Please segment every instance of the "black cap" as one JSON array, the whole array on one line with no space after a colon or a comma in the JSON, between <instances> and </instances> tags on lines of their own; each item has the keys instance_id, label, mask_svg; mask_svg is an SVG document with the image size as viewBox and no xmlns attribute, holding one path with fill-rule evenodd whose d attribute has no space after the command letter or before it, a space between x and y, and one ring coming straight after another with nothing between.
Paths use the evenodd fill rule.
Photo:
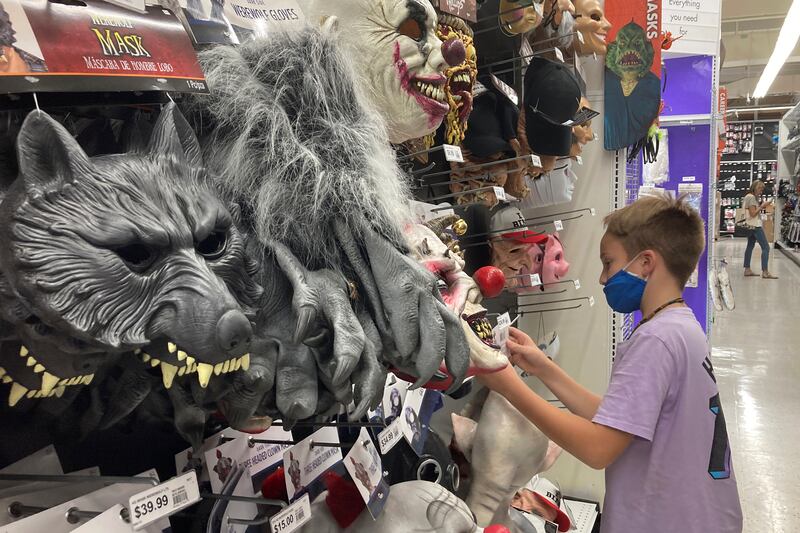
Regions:
<instances>
[{"instance_id":1,"label":"black cap","mask_svg":"<svg viewBox=\"0 0 800 533\"><path fill-rule=\"evenodd\" d=\"M524 79L524 107L526 115L526 132L529 145L535 154L553 156L565 156L569 155L572 142L571 135L572 126L580 124L588 120L578 114L580 105L581 89L577 80L568 67L561 63L552 61L539 57L534 57L528 67Z\"/></svg>"},{"instance_id":2,"label":"black cap","mask_svg":"<svg viewBox=\"0 0 800 533\"><path fill-rule=\"evenodd\" d=\"M516 128L519 110L506 97L499 94L492 87L487 92L475 98L472 111L469 117L467 131L461 146L467 148L475 157L484 158L500 152L505 153L512 157L516 154L508 141L517 137Z\"/></svg>"}]
</instances>

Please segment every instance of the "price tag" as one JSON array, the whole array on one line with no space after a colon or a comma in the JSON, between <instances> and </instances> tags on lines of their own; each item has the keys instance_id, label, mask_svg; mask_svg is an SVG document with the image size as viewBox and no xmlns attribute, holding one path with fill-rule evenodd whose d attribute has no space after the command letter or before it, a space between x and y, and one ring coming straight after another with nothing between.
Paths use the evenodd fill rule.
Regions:
<instances>
[{"instance_id":1,"label":"price tag","mask_svg":"<svg viewBox=\"0 0 800 533\"><path fill-rule=\"evenodd\" d=\"M594 296L590 296L589 299L590 308L591 306L592 308L595 304L595 300Z\"/></svg>"},{"instance_id":2,"label":"price tag","mask_svg":"<svg viewBox=\"0 0 800 533\"><path fill-rule=\"evenodd\" d=\"M193 470L187 473L130 497L128 505L132 525L135 530L139 530L150 524L190 506L200 500L200 495L196 472Z\"/></svg>"},{"instance_id":3,"label":"price tag","mask_svg":"<svg viewBox=\"0 0 800 533\"><path fill-rule=\"evenodd\" d=\"M541 281L540 276L539 274L531 274L530 277L530 283L532 287L538 286L541 285Z\"/></svg>"},{"instance_id":4,"label":"price tag","mask_svg":"<svg viewBox=\"0 0 800 533\"><path fill-rule=\"evenodd\" d=\"M591 216L596 216L596 209L594 208L590 208L590 212Z\"/></svg>"},{"instance_id":5,"label":"price tag","mask_svg":"<svg viewBox=\"0 0 800 533\"><path fill-rule=\"evenodd\" d=\"M583 165L583 161L582 156L578 155L577 157L576 155L576 161L578 165Z\"/></svg>"},{"instance_id":6,"label":"price tag","mask_svg":"<svg viewBox=\"0 0 800 533\"><path fill-rule=\"evenodd\" d=\"M530 157L532 166L539 168L542 168L542 165L541 160L539 156L535 154L531 154Z\"/></svg>"},{"instance_id":7,"label":"price tag","mask_svg":"<svg viewBox=\"0 0 800 533\"><path fill-rule=\"evenodd\" d=\"M494 186L493 189L495 195L498 201L508 201L507 196L504 189L502 187Z\"/></svg>"},{"instance_id":8,"label":"price tag","mask_svg":"<svg viewBox=\"0 0 800 533\"><path fill-rule=\"evenodd\" d=\"M443 147L444 147L445 159L449 162L456 162L463 163L464 161L462 152L460 147L454 145L444 144Z\"/></svg>"},{"instance_id":9,"label":"price tag","mask_svg":"<svg viewBox=\"0 0 800 533\"><path fill-rule=\"evenodd\" d=\"M580 290L581 286L580 280L579 279L575 279L573 283L576 290Z\"/></svg>"},{"instance_id":10,"label":"price tag","mask_svg":"<svg viewBox=\"0 0 800 533\"><path fill-rule=\"evenodd\" d=\"M563 54L559 48L557 46L555 49L554 47L555 54L558 60L563 63L564 62L564 58Z\"/></svg>"},{"instance_id":11,"label":"price tag","mask_svg":"<svg viewBox=\"0 0 800 533\"><path fill-rule=\"evenodd\" d=\"M511 322L509 313L507 312L499 316L496 325L493 330L494 343L501 348L501 352L508 357L507 343L509 336L509 330Z\"/></svg>"},{"instance_id":12,"label":"price tag","mask_svg":"<svg viewBox=\"0 0 800 533\"><path fill-rule=\"evenodd\" d=\"M381 454L385 455L401 440L403 433L400 425L401 419L398 417L383 430L378 435L378 441Z\"/></svg>"},{"instance_id":13,"label":"price tag","mask_svg":"<svg viewBox=\"0 0 800 533\"><path fill-rule=\"evenodd\" d=\"M577 37L579 41L581 44L585 44L585 39L582 33L581 32L577 32Z\"/></svg>"},{"instance_id":14,"label":"price tag","mask_svg":"<svg viewBox=\"0 0 800 533\"><path fill-rule=\"evenodd\" d=\"M563 222L560 220L555 220L554 222L554 226L556 231L561 231L564 229Z\"/></svg>"},{"instance_id":15,"label":"price tag","mask_svg":"<svg viewBox=\"0 0 800 533\"><path fill-rule=\"evenodd\" d=\"M311 519L310 498L307 492L302 497L280 512L270 518L270 533L291 533L299 529Z\"/></svg>"}]
</instances>

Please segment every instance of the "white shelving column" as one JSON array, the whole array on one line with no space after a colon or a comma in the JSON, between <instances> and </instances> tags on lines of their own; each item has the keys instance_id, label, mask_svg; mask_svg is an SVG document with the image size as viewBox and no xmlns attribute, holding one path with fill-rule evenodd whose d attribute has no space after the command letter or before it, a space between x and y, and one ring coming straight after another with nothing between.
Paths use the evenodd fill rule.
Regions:
<instances>
[{"instance_id":1,"label":"white shelving column","mask_svg":"<svg viewBox=\"0 0 800 533\"><path fill-rule=\"evenodd\" d=\"M783 214L785 199L777 197L778 186L781 180L788 180L791 185L791 190L795 192L798 181L797 157L800 152L800 135L796 134L800 130L799 126L794 136L791 135L792 129L800 125L800 102L784 115L780 122L779 127L778 174L776 181L775 240L775 247L780 250L800 266L800 253L798 253L798 242L787 242L782 232L784 216L795 218L800 222L800 217L794 214L790 215Z\"/></svg>"}]
</instances>

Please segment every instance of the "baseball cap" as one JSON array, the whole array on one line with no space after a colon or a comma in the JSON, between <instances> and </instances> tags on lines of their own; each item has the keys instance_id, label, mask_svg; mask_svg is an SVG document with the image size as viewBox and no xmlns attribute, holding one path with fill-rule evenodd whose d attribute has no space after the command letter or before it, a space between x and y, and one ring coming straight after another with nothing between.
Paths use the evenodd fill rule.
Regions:
<instances>
[{"instance_id":1,"label":"baseball cap","mask_svg":"<svg viewBox=\"0 0 800 533\"><path fill-rule=\"evenodd\" d=\"M534 152L541 155L560 156L569 155L572 139L572 126L580 125L593 118L588 108L580 109L581 88L574 75L566 65L540 57L534 57L527 68L524 79L524 107L526 115L526 133L529 145Z\"/></svg>"},{"instance_id":2,"label":"baseball cap","mask_svg":"<svg viewBox=\"0 0 800 533\"><path fill-rule=\"evenodd\" d=\"M526 225L524 217L519 209L507 203L500 202L491 210L490 231L493 236L498 235L505 239L509 239L528 244L538 244L546 241L548 237L546 233L530 231Z\"/></svg>"},{"instance_id":3,"label":"baseball cap","mask_svg":"<svg viewBox=\"0 0 800 533\"><path fill-rule=\"evenodd\" d=\"M538 476L532 479L525 487L533 492L536 499L541 503L551 508L558 513L555 521L559 527L559 532L564 532L569 531L571 524L569 517L561 508L562 495L560 489L553 483L544 477Z\"/></svg>"}]
</instances>

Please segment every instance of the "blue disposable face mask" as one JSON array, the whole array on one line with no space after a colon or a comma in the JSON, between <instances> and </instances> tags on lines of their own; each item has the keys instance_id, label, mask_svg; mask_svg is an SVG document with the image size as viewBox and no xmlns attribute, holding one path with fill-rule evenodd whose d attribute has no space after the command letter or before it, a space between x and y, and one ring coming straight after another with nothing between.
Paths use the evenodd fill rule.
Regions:
<instances>
[{"instance_id":1,"label":"blue disposable face mask","mask_svg":"<svg viewBox=\"0 0 800 533\"><path fill-rule=\"evenodd\" d=\"M608 279L603 290L608 304L612 310L622 313L630 313L640 309L642 300L647 282L642 278L625 270L639 257L639 254L619 271Z\"/></svg>"}]
</instances>

